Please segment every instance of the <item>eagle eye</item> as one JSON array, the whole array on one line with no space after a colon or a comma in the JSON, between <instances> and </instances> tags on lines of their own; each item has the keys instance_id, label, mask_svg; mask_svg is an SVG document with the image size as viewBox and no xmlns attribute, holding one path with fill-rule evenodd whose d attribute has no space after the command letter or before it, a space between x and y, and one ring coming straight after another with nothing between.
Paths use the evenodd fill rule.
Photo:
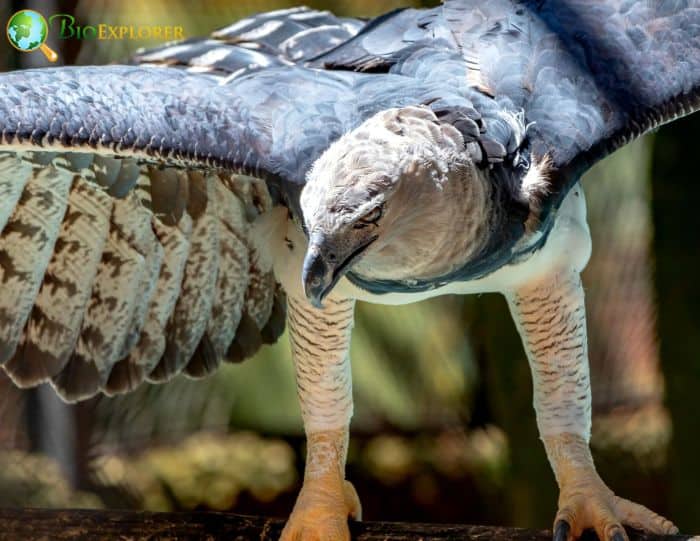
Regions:
<instances>
[{"instance_id":1,"label":"eagle eye","mask_svg":"<svg viewBox=\"0 0 700 541\"><path fill-rule=\"evenodd\" d=\"M354 224L354 229L362 229L371 225L377 225L377 223L382 216L384 211L384 204L378 206L371 210L367 213Z\"/></svg>"}]
</instances>

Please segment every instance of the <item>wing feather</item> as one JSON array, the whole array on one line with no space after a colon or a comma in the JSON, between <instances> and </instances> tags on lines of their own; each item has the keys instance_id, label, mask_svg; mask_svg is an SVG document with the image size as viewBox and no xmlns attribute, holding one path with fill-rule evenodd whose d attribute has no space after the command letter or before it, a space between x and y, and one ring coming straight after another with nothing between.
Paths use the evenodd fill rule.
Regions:
<instances>
[{"instance_id":1,"label":"wing feather","mask_svg":"<svg viewBox=\"0 0 700 541\"><path fill-rule=\"evenodd\" d=\"M447 0L443 8L444 18L458 42L465 58L476 58L480 68L480 77L496 98L509 100L514 107L523 110L530 127L527 138L537 160L547 156L552 168L549 194L542 203L544 208L556 208L571 187L589 167L631 140L663 124L700 109L700 0L641 2L616 0Z\"/></svg>"},{"instance_id":2,"label":"wing feather","mask_svg":"<svg viewBox=\"0 0 700 541\"><path fill-rule=\"evenodd\" d=\"M38 284L27 292L30 315L13 311L22 341L4 368L20 386L32 386L48 380L66 401L82 400L101 390L109 395L129 391L145 380L166 380L181 371L196 377L210 372L236 343L251 353L261 345L262 330L269 341L283 330L284 307L267 258L253 257L250 222L273 208L266 184L251 178L134 164L130 159L104 159L100 155L64 154L40 151L26 154L6 169L23 188L0 239L0 246L8 245L13 251L6 259L14 265L21 250L13 236L22 215L33 224L53 224L56 240L52 245L34 244L26 256L35 274L25 285ZM38 219L36 195L54 196L56 182L64 186L64 212L48 213L42 208ZM97 176L108 172L112 179L120 178L126 188L125 194ZM46 249L50 257L46 266L36 265L38 252ZM24 171L27 182L16 174Z\"/></svg>"},{"instance_id":3,"label":"wing feather","mask_svg":"<svg viewBox=\"0 0 700 541\"><path fill-rule=\"evenodd\" d=\"M245 295L249 281L249 259L248 248L245 242L248 234L248 227L245 205L220 181L215 184L216 210L219 222L219 248L220 252L216 286L211 314L206 331L195 353L185 368L185 373L192 377L202 377L216 369L224 357L237 332L245 300Z\"/></svg>"},{"instance_id":4,"label":"wing feather","mask_svg":"<svg viewBox=\"0 0 700 541\"><path fill-rule=\"evenodd\" d=\"M8 361L4 368L14 381L23 386L34 385L47 380L58 373L65 365L76 344L85 313L85 307L90 297L108 233L112 206L111 198L92 184L78 177L72 187L69 197L68 206L55 247L19 348L13 358Z\"/></svg>"},{"instance_id":5,"label":"wing feather","mask_svg":"<svg viewBox=\"0 0 700 541\"><path fill-rule=\"evenodd\" d=\"M14 354L38 292L46 269L49 263L66 209L73 176L49 167L41 169L30 169L30 178L23 190L15 208L0 235L0 282L3 293L0 297L0 365L9 360Z\"/></svg>"},{"instance_id":6,"label":"wing feather","mask_svg":"<svg viewBox=\"0 0 700 541\"><path fill-rule=\"evenodd\" d=\"M179 296L185 267L190 251L190 239L192 231L192 218L184 211L187 199L187 176L184 172L171 169L149 168L151 204L154 215L152 222L153 230L163 251L162 265L144 323L141 329L138 342L125 358L121 359L113 368L104 389L106 394L111 395L130 391L140 384L159 362L166 348L166 326L173 312Z\"/></svg>"},{"instance_id":7,"label":"wing feather","mask_svg":"<svg viewBox=\"0 0 700 541\"><path fill-rule=\"evenodd\" d=\"M147 377L150 382L162 382L168 380L182 369L190 359L206 330L212 311L219 264L219 222L216 212L215 182L219 179L214 175L204 175L198 172L190 172L189 177L189 194L187 210L193 221L189 256L185 268L179 296L174 310L166 329L167 342L165 351L160 361Z\"/></svg>"},{"instance_id":8,"label":"wing feather","mask_svg":"<svg viewBox=\"0 0 700 541\"><path fill-rule=\"evenodd\" d=\"M257 244L249 241L247 244L249 252L248 281L240 321L235 338L228 348L225 359L229 362L239 362L255 354L264 343L263 332L272 315L275 299L276 283L272 269L272 261L269 252L259 250ZM258 218L272 208L272 202L263 184L256 180L246 183L233 183L229 187L246 206L249 221L254 223Z\"/></svg>"},{"instance_id":9,"label":"wing feather","mask_svg":"<svg viewBox=\"0 0 700 541\"><path fill-rule=\"evenodd\" d=\"M168 44L143 51L138 51L132 60L136 63L176 66L193 71L228 77L239 77L261 69L304 61L331 49L354 36L365 23L357 19L339 18L328 12L313 10L303 7L290 10L280 10L259 14L236 22L212 33L211 37L201 39L197 38Z\"/></svg>"},{"instance_id":10,"label":"wing feather","mask_svg":"<svg viewBox=\"0 0 700 541\"><path fill-rule=\"evenodd\" d=\"M134 203L129 214L130 222L136 226L130 231L129 243L144 257L144 268L137 286L138 293L126 339L118 355L119 360L125 358L138 342L158 281L164 257L164 251L153 229L153 218L151 212L138 203L138 197L127 198Z\"/></svg>"},{"instance_id":11,"label":"wing feather","mask_svg":"<svg viewBox=\"0 0 700 541\"><path fill-rule=\"evenodd\" d=\"M2 232L16 207L26 184L30 180L32 165L27 161L22 160L14 154L4 154L0 156L0 232Z\"/></svg>"},{"instance_id":12,"label":"wing feather","mask_svg":"<svg viewBox=\"0 0 700 541\"><path fill-rule=\"evenodd\" d=\"M123 199L114 199L111 217L109 234L97 273L81 331L75 350L63 372L53 378L54 386L64 399L71 401L87 398L97 393L107 380L113 365L120 359L129 340L135 314L139 306L144 302L142 298L143 292L134 284L140 284L148 273L147 258L141 243L145 228L150 228L150 214L144 210L133 192ZM67 374L76 374L70 378Z\"/></svg>"}]
</instances>

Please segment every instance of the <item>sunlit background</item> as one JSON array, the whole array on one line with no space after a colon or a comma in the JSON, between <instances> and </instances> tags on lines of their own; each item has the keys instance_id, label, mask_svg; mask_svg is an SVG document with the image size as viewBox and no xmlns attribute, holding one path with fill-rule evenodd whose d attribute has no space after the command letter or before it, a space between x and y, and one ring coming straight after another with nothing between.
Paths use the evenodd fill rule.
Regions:
<instances>
[{"instance_id":1,"label":"sunlit background","mask_svg":"<svg viewBox=\"0 0 700 541\"><path fill-rule=\"evenodd\" d=\"M503 299L493 294L476 297L446 297L404 307L359 305L352 346L355 406L348 471L362 498L365 519L473 523L549 527L556 507L556 487L537 434L531 402L532 389L527 362ZM602 475L615 491L670 516L686 531L700 532L700 358L700 244L700 179L696 171L700 118L696 115L626 147L589 173L584 181L595 248L584 278L587 293L594 404L593 450ZM179 378L164 386L146 386L125 398L97 398L76 406L62 405L48 388L21 392L0 376L0 506L107 507L159 510L212 509L285 516L290 510L301 480L304 447L287 336L241 365L226 365L212 377L198 382ZM116 1L109 0L4 2L0 10L3 22L15 10L30 7L45 13L73 13L79 23L182 25L186 38L204 34L251 13L290 6L295 2L266 0L189 2L182 0ZM48 43L60 53L62 63L99 64L125 59L140 46L155 46L158 42L59 40L50 35ZM369 17L408 3L400 0L308 1L310 7L334 10L338 14ZM47 65L40 53L19 54L2 39L0 69Z\"/></svg>"}]
</instances>

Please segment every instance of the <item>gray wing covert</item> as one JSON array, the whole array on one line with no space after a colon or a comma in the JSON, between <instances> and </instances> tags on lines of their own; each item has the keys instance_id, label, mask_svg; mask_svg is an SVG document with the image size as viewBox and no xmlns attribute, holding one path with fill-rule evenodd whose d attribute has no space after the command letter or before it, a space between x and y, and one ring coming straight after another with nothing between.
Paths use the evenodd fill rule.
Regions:
<instances>
[{"instance_id":1,"label":"gray wing covert","mask_svg":"<svg viewBox=\"0 0 700 541\"><path fill-rule=\"evenodd\" d=\"M664 123L697 110L700 105L700 0L675 0L660 2L639 2L624 0L447 0L444 6L444 16L456 38L463 54L475 68L474 76L493 95L507 95L532 124L528 133L532 149L537 156L550 156L553 168L553 188L545 204L555 208L568 190L591 165L634 138Z\"/></svg>"},{"instance_id":2,"label":"gray wing covert","mask_svg":"<svg viewBox=\"0 0 700 541\"><path fill-rule=\"evenodd\" d=\"M538 160L548 155L552 166L551 187L543 207L554 210L568 190L592 164L644 132L700 108L700 0L639 1L621 0L445 0L444 5L430 10L402 10L380 17L367 24L354 38L314 59L313 64L329 69L397 73L425 80L444 80L465 91L500 143L507 147L508 131L498 124L501 111L523 112L528 128L526 142Z\"/></svg>"},{"instance_id":3,"label":"gray wing covert","mask_svg":"<svg viewBox=\"0 0 700 541\"><path fill-rule=\"evenodd\" d=\"M300 64L325 52L352 38L365 25L362 20L336 16L327 11L312 10L306 7L294 7L255 15L238 21L213 33L207 38L194 38L136 52L132 60L135 64L164 65L186 69L196 73L206 73L216 76L233 78L274 66Z\"/></svg>"}]
</instances>

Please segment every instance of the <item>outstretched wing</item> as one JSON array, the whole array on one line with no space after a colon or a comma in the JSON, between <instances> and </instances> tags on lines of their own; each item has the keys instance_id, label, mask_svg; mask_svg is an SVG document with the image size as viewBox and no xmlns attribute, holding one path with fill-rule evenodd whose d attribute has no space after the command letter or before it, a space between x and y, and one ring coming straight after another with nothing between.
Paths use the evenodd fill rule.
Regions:
<instances>
[{"instance_id":1,"label":"outstretched wing","mask_svg":"<svg viewBox=\"0 0 700 541\"><path fill-rule=\"evenodd\" d=\"M223 77L242 76L271 67L287 66L304 51L315 54L352 35L359 21L335 19L329 14L301 8L252 17L226 29L215 39L194 40L141 53L154 65L170 65L203 75L195 78L184 71L131 68L98 68L46 70L0 75L4 99L0 99L0 279L0 362L18 385L31 386L49 380L65 399L78 400L102 390L109 394L128 391L144 380L162 382L181 371L196 378L214 370L222 360L239 361L253 354L262 343L273 343L284 329L285 299L272 274L268 258L256 252L251 237L251 222L273 204L264 182L231 173L238 170L263 175L281 185L298 180L287 162L273 168L274 152L265 152L275 128L257 108L263 100L276 100L251 84L236 95L214 96ZM286 77L299 84L304 75L295 72ZM224 119L230 97L232 113Z\"/></svg>"},{"instance_id":2,"label":"outstretched wing","mask_svg":"<svg viewBox=\"0 0 700 541\"><path fill-rule=\"evenodd\" d=\"M272 206L266 185L209 166L219 158L210 149L216 133L214 110L200 109L202 126L187 121L186 102L146 98L156 84L172 84L166 73L132 72L140 83L130 92L128 75L107 68L9 74L1 77L3 144L0 148L0 274L3 283L0 299L0 352L4 367L17 383L27 387L50 379L61 395L70 400L91 396L100 389L110 393L126 391L145 379L162 382L181 370L198 377L216 366L224 356L237 361L251 352L265 338L273 341L282 329L283 300L265 258L256 253L250 238L251 220ZM114 113L116 99L125 99L120 108L122 115ZM103 83L91 88L87 80L102 79ZM68 92L85 79L81 92Z\"/></svg>"},{"instance_id":3,"label":"outstretched wing","mask_svg":"<svg viewBox=\"0 0 700 541\"><path fill-rule=\"evenodd\" d=\"M594 163L636 137L664 123L700 108L700 0L645 1L607 0L448 0L444 7L444 16L464 55L478 71L478 79L492 94L506 94L517 107L522 107L531 126L529 137L534 153L539 156L549 155L554 168L553 188L547 203L556 205L582 173Z\"/></svg>"},{"instance_id":4,"label":"outstretched wing","mask_svg":"<svg viewBox=\"0 0 700 541\"><path fill-rule=\"evenodd\" d=\"M229 86L173 68L106 67L39 70L0 75L0 275L0 362L18 385L29 386L49 380L68 401L88 397L101 390L110 393L128 391L143 380L164 381L180 371L198 377L212 370L222 359L241 360L265 341L274 341L284 326L284 298L275 285L268 258L256 253L250 238L251 221L273 205L266 185L234 174L238 172L267 179L278 189L288 186L284 194L293 194L310 160L341 132L341 121L348 116L335 108L336 97L352 88L340 78L324 80L294 67Z\"/></svg>"},{"instance_id":5,"label":"outstretched wing","mask_svg":"<svg viewBox=\"0 0 700 541\"><path fill-rule=\"evenodd\" d=\"M0 74L0 364L23 387L50 380L64 398L75 401L98 392L124 392L144 380L163 381L181 371L196 377L211 371L224 356L239 361L263 342L275 340L283 328L284 302L271 274L269 254L257 254L250 239L251 220L274 204L284 203L298 216L298 196L310 165L336 138L379 110L395 106L446 101L478 117L468 99L437 82L418 81L407 76L325 72L295 65L282 54L265 53L268 63L246 64L252 47L226 43L227 70L192 70L195 57L167 66L69 67ZM202 52L210 59L225 55L212 49ZM177 53L162 51L162 60L185 53ZM235 41L235 31L229 30L227 39Z\"/></svg>"},{"instance_id":6,"label":"outstretched wing","mask_svg":"<svg viewBox=\"0 0 700 541\"><path fill-rule=\"evenodd\" d=\"M554 209L581 174L594 163L644 132L700 108L700 0L637 1L617 0L446 0L443 6L430 10L407 10L395 12L369 23L352 39L312 60L315 64L330 69L400 73L428 79L442 78L481 95L471 99L487 109L497 102L504 110L523 111L529 127L526 141L537 158L548 156L552 164L551 189L544 205Z\"/></svg>"}]
</instances>

